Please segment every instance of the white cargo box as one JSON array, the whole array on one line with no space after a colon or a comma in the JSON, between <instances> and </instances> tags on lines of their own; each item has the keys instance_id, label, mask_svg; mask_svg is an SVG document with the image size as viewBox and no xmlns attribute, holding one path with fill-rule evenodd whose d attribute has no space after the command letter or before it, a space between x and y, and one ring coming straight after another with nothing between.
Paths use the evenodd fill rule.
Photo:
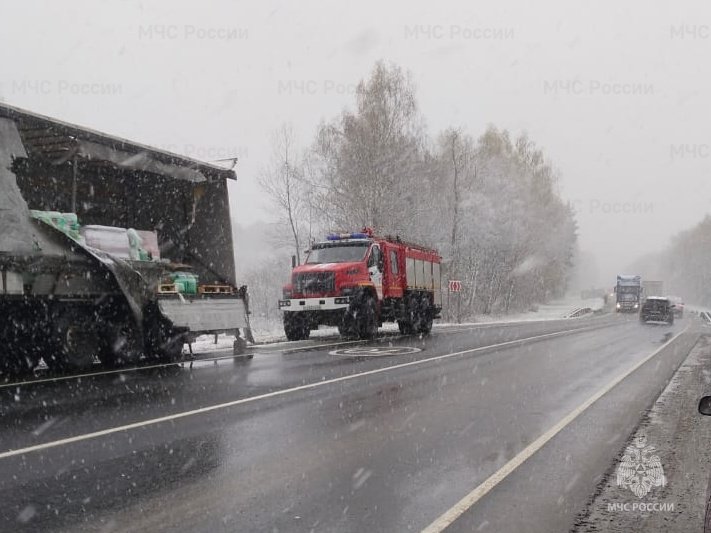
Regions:
<instances>
[{"instance_id":1,"label":"white cargo box","mask_svg":"<svg viewBox=\"0 0 711 533\"><path fill-rule=\"evenodd\" d=\"M131 259L131 248L128 235L128 230L123 228L95 225L81 226L80 233L84 238L87 246L93 247L118 257L125 259ZM160 251L158 245L158 240L156 232L141 230L135 230L142 240L142 248L151 253L153 259L156 260L160 259Z\"/></svg>"},{"instance_id":2,"label":"white cargo box","mask_svg":"<svg viewBox=\"0 0 711 533\"><path fill-rule=\"evenodd\" d=\"M23 294L23 276L19 273L6 271L4 272L0 272L0 293L9 294Z\"/></svg>"}]
</instances>

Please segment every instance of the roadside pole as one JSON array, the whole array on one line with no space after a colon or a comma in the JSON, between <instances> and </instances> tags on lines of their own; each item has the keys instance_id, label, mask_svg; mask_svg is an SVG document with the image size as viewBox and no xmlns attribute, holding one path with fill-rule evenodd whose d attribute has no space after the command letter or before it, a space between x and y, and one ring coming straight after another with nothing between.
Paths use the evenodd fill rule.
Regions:
<instances>
[{"instance_id":1,"label":"roadside pole","mask_svg":"<svg viewBox=\"0 0 711 533\"><path fill-rule=\"evenodd\" d=\"M450 304L451 299L450 298L451 293L453 292L457 293L457 311L456 316L457 323L461 323L461 294L462 282L459 280L448 280L448 309L451 309ZM450 317L451 322L451 311L449 311Z\"/></svg>"}]
</instances>

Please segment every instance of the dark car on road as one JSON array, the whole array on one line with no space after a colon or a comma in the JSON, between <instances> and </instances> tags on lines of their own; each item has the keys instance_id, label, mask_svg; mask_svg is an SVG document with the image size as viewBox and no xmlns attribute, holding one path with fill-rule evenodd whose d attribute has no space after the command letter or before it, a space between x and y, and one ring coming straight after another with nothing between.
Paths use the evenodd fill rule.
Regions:
<instances>
[{"instance_id":1,"label":"dark car on road","mask_svg":"<svg viewBox=\"0 0 711 533\"><path fill-rule=\"evenodd\" d=\"M669 298L655 296L651 296L646 298L640 310L639 318L642 323L654 321L655 322L665 322L671 325L674 323L674 307Z\"/></svg>"}]
</instances>

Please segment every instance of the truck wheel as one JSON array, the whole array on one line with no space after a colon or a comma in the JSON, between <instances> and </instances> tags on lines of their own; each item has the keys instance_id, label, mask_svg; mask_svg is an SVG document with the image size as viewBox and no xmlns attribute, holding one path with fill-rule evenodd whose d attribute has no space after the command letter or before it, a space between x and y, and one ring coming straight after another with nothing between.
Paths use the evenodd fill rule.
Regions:
<instances>
[{"instance_id":1,"label":"truck wheel","mask_svg":"<svg viewBox=\"0 0 711 533\"><path fill-rule=\"evenodd\" d=\"M431 332L433 324L433 320L431 311L428 304L422 311L424 315L421 320L419 332L425 335L429 335Z\"/></svg>"},{"instance_id":2,"label":"truck wheel","mask_svg":"<svg viewBox=\"0 0 711 533\"><path fill-rule=\"evenodd\" d=\"M349 319L349 315L345 315L342 323L338 325L339 335L344 338L350 338L355 336L354 330L352 322L352 318Z\"/></svg>"},{"instance_id":3,"label":"truck wheel","mask_svg":"<svg viewBox=\"0 0 711 533\"><path fill-rule=\"evenodd\" d=\"M135 329L131 324L120 324L110 326L104 330L104 344L99 355L100 360L105 366L114 367L119 367L126 364L137 362L140 357L141 353Z\"/></svg>"},{"instance_id":4,"label":"truck wheel","mask_svg":"<svg viewBox=\"0 0 711 533\"><path fill-rule=\"evenodd\" d=\"M409 335L414 333L414 330L411 322L402 320L398 320L398 327L401 334L405 335Z\"/></svg>"},{"instance_id":5,"label":"truck wheel","mask_svg":"<svg viewBox=\"0 0 711 533\"><path fill-rule=\"evenodd\" d=\"M55 323L54 333L48 355L44 359L49 368L54 371L72 371L86 369L94 365L95 357L101 353L101 339L92 328L92 324L84 317L78 317L76 312L66 311L58 317Z\"/></svg>"},{"instance_id":6,"label":"truck wheel","mask_svg":"<svg viewBox=\"0 0 711 533\"><path fill-rule=\"evenodd\" d=\"M360 307L357 319L358 325L358 336L362 339L373 339L377 335L378 325L376 302L372 296L367 296Z\"/></svg>"},{"instance_id":7,"label":"truck wheel","mask_svg":"<svg viewBox=\"0 0 711 533\"><path fill-rule=\"evenodd\" d=\"M37 333L30 330L25 331L22 325L9 321L5 324L5 328L0 328L0 338L5 340L4 345L0 347L0 373L4 376L19 376L31 373L38 364L43 352L42 338ZM34 322L31 326L35 326Z\"/></svg>"},{"instance_id":8,"label":"truck wheel","mask_svg":"<svg viewBox=\"0 0 711 533\"><path fill-rule=\"evenodd\" d=\"M309 338L310 332L308 321L299 316L293 316L294 313L285 312L283 321L285 334L288 340L291 341L305 340Z\"/></svg>"},{"instance_id":9,"label":"truck wheel","mask_svg":"<svg viewBox=\"0 0 711 533\"><path fill-rule=\"evenodd\" d=\"M30 347L15 346L6 344L0 356L0 374L4 376L22 376L31 373L38 364L41 356L34 350Z\"/></svg>"},{"instance_id":10,"label":"truck wheel","mask_svg":"<svg viewBox=\"0 0 711 533\"><path fill-rule=\"evenodd\" d=\"M185 343L185 335L181 333L164 339L152 352L153 357L162 363L172 363L180 360L182 357L183 348Z\"/></svg>"},{"instance_id":11,"label":"truck wheel","mask_svg":"<svg viewBox=\"0 0 711 533\"><path fill-rule=\"evenodd\" d=\"M412 308L411 312L413 328L415 333L427 334L431 331L432 325L432 314L430 311L429 301L424 297L418 297L411 302Z\"/></svg>"},{"instance_id":12,"label":"truck wheel","mask_svg":"<svg viewBox=\"0 0 711 533\"><path fill-rule=\"evenodd\" d=\"M144 309L144 322L143 326L144 334L144 347L147 358L162 363L171 363L182 360L183 348L189 337L189 330L185 328L175 328L170 320L163 316L157 304L152 304Z\"/></svg>"}]
</instances>

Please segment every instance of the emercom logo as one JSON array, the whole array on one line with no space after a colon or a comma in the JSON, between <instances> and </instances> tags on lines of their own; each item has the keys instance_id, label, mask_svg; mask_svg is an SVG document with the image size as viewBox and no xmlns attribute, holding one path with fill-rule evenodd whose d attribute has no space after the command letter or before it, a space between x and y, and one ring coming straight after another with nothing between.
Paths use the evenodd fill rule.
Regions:
<instances>
[{"instance_id":1,"label":"emercom logo","mask_svg":"<svg viewBox=\"0 0 711 533\"><path fill-rule=\"evenodd\" d=\"M644 498L654 487L665 487L666 479L659 456L654 454L655 448L647 443L647 437L643 432L635 437L633 445L627 447L620 463L617 468L617 485L622 488L628 488L639 498Z\"/></svg>"}]
</instances>

